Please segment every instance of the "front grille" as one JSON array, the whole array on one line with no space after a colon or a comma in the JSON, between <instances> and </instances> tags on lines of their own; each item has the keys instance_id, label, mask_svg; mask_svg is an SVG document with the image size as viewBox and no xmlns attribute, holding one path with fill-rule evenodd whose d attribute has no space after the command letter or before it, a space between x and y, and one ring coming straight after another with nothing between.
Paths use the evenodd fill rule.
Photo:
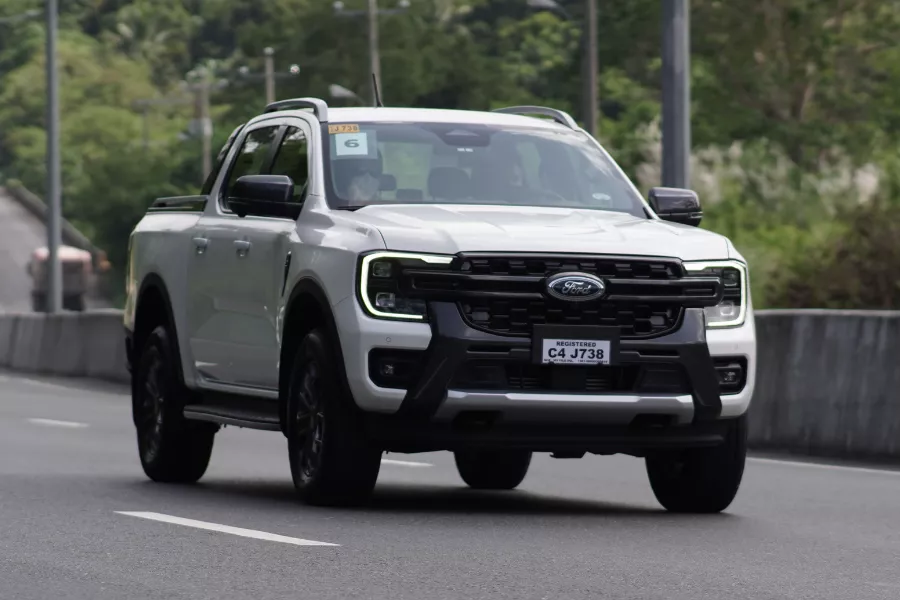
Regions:
<instances>
[{"instance_id":1,"label":"front grille","mask_svg":"<svg viewBox=\"0 0 900 600\"><path fill-rule=\"evenodd\" d=\"M638 338L659 335L675 328L683 311L679 305L659 303L634 304L625 302L586 303L582 304L545 299L530 301L486 298L459 303L464 318L471 326L493 333L512 336L529 336L534 324L555 324L596 325L618 327L623 338Z\"/></svg>"},{"instance_id":2,"label":"front grille","mask_svg":"<svg viewBox=\"0 0 900 600\"><path fill-rule=\"evenodd\" d=\"M470 277L457 283L457 288L467 296L457 303L468 325L487 332L509 336L530 337L534 324L618 326L622 339L637 339L659 336L678 328L685 305L708 304L721 295L721 286L717 280L684 280L686 272L681 262L673 259L606 256L465 255L460 258L459 271ZM556 299L545 293L545 280L552 275L565 272L586 273L603 279L607 286L607 294L599 301L575 302Z\"/></svg>"},{"instance_id":3,"label":"front grille","mask_svg":"<svg viewBox=\"0 0 900 600\"><path fill-rule=\"evenodd\" d=\"M450 385L450 389L467 391L570 392L594 394L611 393L665 393L669 394L690 393L690 387L681 365L655 365L595 366L543 365L524 362L503 362L474 359L466 362L457 373Z\"/></svg>"},{"instance_id":4,"label":"front grille","mask_svg":"<svg viewBox=\"0 0 900 600\"><path fill-rule=\"evenodd\" d=\"M479 257L473 256L463 263L462 270L478 275L526 275L547 277L556 273L569 271L586 273L600 277L620 279L643 279L660 280L675 279L684 275L680 263L671 261L637 260L627 258L581 257L545 257L537 256L505 257L501 256Z\"/></svg>"},{"instance_id":5,"label":"front grille","mask_svg":"<svg viewBox=\"0 0 900 600\"><path fill-rule=\"evenodd\" d=\"M398 270L397 294L425 302L432 301L455 302L468 326L493 334L516 337L531 337L534 325L593 325L619 328L621 339L651 338L665 334L679 327L685 308L714 306L722 299L723 287L721 279L714 275L687 275L681 260L667 258L576 255L501 255L477 253L459 255L448 265L426 265L406 266ZM546 285L548 278L559 273L589 274L604 281L606 292L601 298L578 302L558 298L549 294Z\"/></svg>"}]
</instances>

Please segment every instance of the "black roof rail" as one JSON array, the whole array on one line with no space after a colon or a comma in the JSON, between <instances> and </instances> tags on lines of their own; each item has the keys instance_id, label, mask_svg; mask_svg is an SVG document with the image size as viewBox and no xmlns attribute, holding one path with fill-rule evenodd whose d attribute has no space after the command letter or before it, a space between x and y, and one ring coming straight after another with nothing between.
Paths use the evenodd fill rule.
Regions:
<instances>
[{"instance_id":1,"label":"black roof rail","mask_svg":"<svg viewBox=\"0 0 900 600\"><path fill-rule=\"evenodd\" d=\"M576 121L567 113L560 110L547 107L528 105L522 106L514 106L496 109L491 112L525 115L535 114L550 117L556 122L572 129L579 129Z\"/></svg>"},{"instance_id":2,"label":"black roof rail","mask_svg":"<svg viewBox=\"0 0 900 600\"><path fill-rule=\"evenodd\" d=\"M328 106L326 102L317 98L307 97L309 98L297 98L277 101L267 105L264 111L266 113L288 110L296 110L311 109L320 122L328 122Z\"/></svg>"}]
</instances>

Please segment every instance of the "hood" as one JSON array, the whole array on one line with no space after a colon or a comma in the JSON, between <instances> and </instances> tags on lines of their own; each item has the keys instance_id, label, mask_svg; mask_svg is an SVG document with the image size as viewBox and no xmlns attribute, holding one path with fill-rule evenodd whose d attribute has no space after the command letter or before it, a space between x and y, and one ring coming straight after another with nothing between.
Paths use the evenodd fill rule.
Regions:
<instances>
[{"instance_id":1,"label":"hood","mask_svg":"<svg viewBox=\"0 0 900 600\"><path fill-rule=\"evenodd\" d=\"M657 220L638 218L628 214L606 211L557 208L481 205L372 205L357 210L353 215L355 220L379 229L389 250L451 254L462 252L513 252L619 254L676 257L685 260L726 259L729 255L727 239L720 235L694 227Z\"/></svg>"}]
</instances>

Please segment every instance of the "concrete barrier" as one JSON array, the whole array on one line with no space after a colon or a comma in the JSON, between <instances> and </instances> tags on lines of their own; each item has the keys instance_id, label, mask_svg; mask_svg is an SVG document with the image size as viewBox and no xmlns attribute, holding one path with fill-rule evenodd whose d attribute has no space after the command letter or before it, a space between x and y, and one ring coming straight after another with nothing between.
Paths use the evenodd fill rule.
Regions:
<instances>
[{"instance_id":1,"label":"concrete barrier","mask_svg":"<svg viewBox=\"0 0 900 600\"><path fill-rule=\"evenodd\" d=\"M810 455L900 461L900 369L896 369L900 348L900 312L812 311L758 311L756 318L759 345L756 389L749 415L751 448ZM0 367L57 375L90 377L128 383L121 311L105 310L55 315L31 314L0 314Z\"/></svg>"},{"instance_id":2,"label":"concrete barrier","mask_svg":"<svg viewBox=\"0 0 900 600\"><path fill-rule=\"evenodd\" d=\"M34 313L24 314L0 314L0 367L18 371L75 377L89 377L119 382L129 382L130 378L126 365L123 318L120 310L98 310L81 313L65 313L50 315Z\"/></svg>"},{"instance_id":3,"label":"concrete barrier","mask_svg":"<svg viewBox=\"0 0 900 600\"><path fill-rule=\"evenodd\" d=\"M757 385L750 411L750 441L753 448L780 450L809 455L867 459L900 460L900 370L897 366L900 355L900 312L800 310L785 311L760 311L756 318L759 352Z\"/></svg>"}]
</instances>

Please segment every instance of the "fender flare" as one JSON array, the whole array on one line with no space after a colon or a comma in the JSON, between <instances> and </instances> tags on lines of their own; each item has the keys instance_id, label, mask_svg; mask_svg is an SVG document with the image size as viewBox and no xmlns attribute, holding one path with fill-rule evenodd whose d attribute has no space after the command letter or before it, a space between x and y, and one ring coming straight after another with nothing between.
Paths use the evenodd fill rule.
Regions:
<instances>
[{"instance_id":1,"label":"fender flare","mask_svg":"<svg viewBox=\"0 0 900 600\"><path fill-rule=\"evenodd\" d=\"M338 376L346 397L352 397L347 377L341 343L332 307L321 285L314 279L306 277L298 280L294 285L286 303L284 324L282 328L281 343L281 349L279 359L279 417L283 433L287 436L287 410L288 406L287 387L289 380L291 364L290 359L286 360L285 352L287 348L293 352L299 344L300 339L293 340L288 344L288 336L295 335L287 329L292 312L303 296L311 297L319 307L323 323L306 324L302 329L303 333L317 326L323 326L331 344L334 355L333 359L338 369Z\"/></svg>"},{"instance_id":2,"label":"fender flare","mask_svg":"<svg viewBox=\"0 0 900 600\"><path fill-rule=\"evenodd\" d=\"M141 301L146 291L150 289L156 289L161 295L168 325L170 329L170 333L174 338L174 349L176 361L176 373L182 382L185 382L180 351L180 346L176 323L171 303L171 298L167 287L161 276L155 272L151 272L145 276L140 286L135 307L135 329L136 331L141 308ZM135 343L133 350L135 364L139 357L140 347L139 349Z\"/></svg>"}]
</instances>

